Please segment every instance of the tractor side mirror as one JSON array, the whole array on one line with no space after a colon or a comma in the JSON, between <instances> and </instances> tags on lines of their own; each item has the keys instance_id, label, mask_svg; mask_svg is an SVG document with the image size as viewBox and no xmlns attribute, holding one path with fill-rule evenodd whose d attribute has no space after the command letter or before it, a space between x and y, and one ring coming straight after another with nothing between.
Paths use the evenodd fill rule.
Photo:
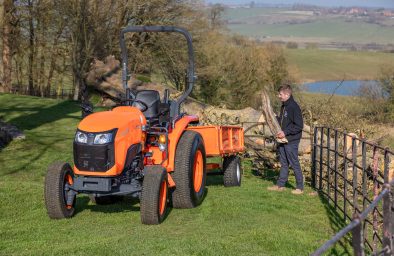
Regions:
<instances>
[{"instance_id":1,"label":"tractor side mirror","mask_svg":"<svg viewBox=\"0 0 394 256\"><path fill-rule=\"evenodd\" d=\"M84 118L89 115L93 113L93 105L89 102L85 103L83 103L79 106L81 107L81 112L82 118Z\"/></svg>"}]
</instances>

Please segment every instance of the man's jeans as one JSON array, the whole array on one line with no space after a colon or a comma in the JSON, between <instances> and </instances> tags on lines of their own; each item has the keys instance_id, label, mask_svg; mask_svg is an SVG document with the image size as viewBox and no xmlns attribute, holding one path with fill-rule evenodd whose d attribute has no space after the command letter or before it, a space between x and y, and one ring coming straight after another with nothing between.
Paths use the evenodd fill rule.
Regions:
<instances>
[{"instance_id":1,"label":"man's jeans","mask_svg":"<svg viewBox=\"0 0 394 256\"><path fill-rule=\"evenodd\" d=\"M303 190L304 188L303 180L303 176L298 157L298 151L299 141L294 141L287 144L279 144L279 153L281 166L279 180L278 178L277 185L283 188L288 180L289 170L290 165L294 171L296 182L297 189Z\"/></svg>"}]
</instances>

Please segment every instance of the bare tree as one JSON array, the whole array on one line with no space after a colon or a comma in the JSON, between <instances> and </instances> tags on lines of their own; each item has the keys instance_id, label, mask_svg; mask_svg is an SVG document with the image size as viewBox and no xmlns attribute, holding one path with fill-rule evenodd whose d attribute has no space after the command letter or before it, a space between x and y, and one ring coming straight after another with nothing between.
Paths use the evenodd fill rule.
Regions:
<instances>
[{"instance_id":1,"label":"bare tree","mask_svg":"<svg viewBox=\"0 0 394 256\"><path fill-rule=\"evenodd\" d=\"M2 17L3 21L3 29L2 33L3 45L2 53L3 71L3 85L0 84L0 92L9 92L12 85L12 47L11 49L12 41L12 36L15 24L15 19L14 14L15 8L13 0L3 0L3 13Z\"/></svg>"},{"instance_id":2,"label":"bare tree","mask_svg":"<svg viewBox=\"0 0 394 256\"><path fill-rule=\"evenodd\" d=\"M29 33L28 31L29 37L29 43L28 70L28 91L30 94L34 94L34 84L33 71L35 59L35 32L34 21L33 4L34 4L32 0L28 0L27 5L28 3L28 11L29 17L28 15Z\"/></svg>"},{"instance_id":3,"label":"bare tree","mask_svg":"<svg viewBox=\"0 0 394 256\"><path fill-rule=\"evenodd\" d=\"M210 17L209 15L211 26L214 28L220 27L223 23L222 19L222 15L224 11L225 10L223 5L219 4L215 4L211 7L210 12Z\"/></svg>"}]
</instances>

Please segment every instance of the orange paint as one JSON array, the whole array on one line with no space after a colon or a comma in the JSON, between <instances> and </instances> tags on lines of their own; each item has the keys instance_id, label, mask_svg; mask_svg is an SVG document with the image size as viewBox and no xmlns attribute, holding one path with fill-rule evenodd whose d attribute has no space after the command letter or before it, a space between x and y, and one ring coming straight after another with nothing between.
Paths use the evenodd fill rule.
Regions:
<instances>
[{"instance_id":1,"label":"orange paint","mask_svg":"<svg viewBox=\"0 0 394 256\"><path fill-rule=\"evenodd\" d=\"M64 178L65 183L68 183L69 185L73 185L73 179L71 175L70 174L66 174ZM67 210L68 209L70 209L74 206L70 205L66 205ZM65 199L66 201L68 200L66 199Z\"/></svg>"},{"instance_id":2,"label":"orange paint","mask_svg":"<svg viewBox=\"0 0 394 256\"><path fill-rule=\"evenodd\" d=\"M171 188L175 187L176 185L171 175L168 173L168 177L167 175L168 179L168 186Z\"/></svg>"},{"instance_id":3,"label":"orange paint","mask_svg":"<svg viewBox=\"0 0 394 256\"><path fill-rule=\"evenodd\" d=\"M207 166L206 167L207 171L218 169L220 168L220 164L216 163L209 163L205 165Z\"/></svg>"},{"instance_id":4,"label":"orange paint","mask_svg":"<svg viewBox=\"0 0 394 256\"><path fill-rule=\"evenodd\" d=\"M116 128L118 129L116 134L114 143L115 147L115 165L106 172L95 172L80 170L74 165L74 173L78 175L95 176L118 176L123 170L127 155L127 150L131 145L139 143L143 146L146 144L144 140L145 136L142 130L142 126L146 125L146 119L142 113L138 108L127 106L115 107L112 111L105 111L92 114L83 119L79 124L78 129L85 132L104 132L112 130Z\"/></svg>"},{"instance_id":5,"label":"orange paint","mask_svg":"<svg viewBox=\"0 0 394 256\"><path fill-rule=\"evenodd\" d=\"M195 122L199 120L198 116L191 115L189 116L185 116L178 120L175 124L175 126L172 130L168 135L168 159L162 163L162 167L166 168L167 172L171 172L174 170L174 166L176 147L181 136L190 122ZM153 164L160 164L163 160L165 158L165 154L158 149L158 147L152 147L148 150L153 153L152 157L151 157Z\"/></svg>"},{"instance_id":6,"label":"orange paint","mask_svg":"<svg viewBox=\"0 0 394 256\"><path fill-rule=\"evenodd\" d=\"M69 185L73 185L73 179L71 175L69 174L68 173L65 177L65 183L66 181Z\"/></svg>"},{"instance_id":7,"label":"orange paint","mask_svg":"<svg viewBox=\"0 0 394 256\"><path fill-rule=\"evenodd\" d=\"M244 151L244 133L243 128L236 126L194 126L192 127L188 127L187 130L192 130L200 133L203 138L205 146L206 154L208 156L219 156L230 155L238 153Z\"/></svg>"},{"instance_id":8,"label":"orange paint","mask_svg":"<svg viewBox=\"0 0 394 256\"><path fill-rule=\"evenodd\" d=\"M196 153L194 160L193 167L193 185L195 192L199 192L201 188L203 177L203 172L204 166L203 156L200 150L199 149Z\"/></svg>"},{"instance_id":9,"label":"orange paint","mask_svg":"<svg viewBox=\"0 0 394 256\"><path fill-rule=\"evenodd\" d=\"M159 202L159 211L160 215L163 215L164 212L166 207L167 201L167 184L165 180L161 183L160 189Z\"/></svg>"}]
</instances>

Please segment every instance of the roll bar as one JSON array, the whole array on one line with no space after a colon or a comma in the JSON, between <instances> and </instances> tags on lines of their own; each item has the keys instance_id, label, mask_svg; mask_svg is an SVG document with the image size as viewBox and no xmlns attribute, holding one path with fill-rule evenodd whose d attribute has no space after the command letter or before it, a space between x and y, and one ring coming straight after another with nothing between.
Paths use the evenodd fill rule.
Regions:
<instances>
[{"instance_id":1,"label":"roll bar","mask_svg":"<svg viewBox=\"0 0 394 256\"><path fill-rule=\"evenodd\" d=\"M126 92L126 99L129 100L132 94L129 89L127 83L127 62L127 50L124 37L124 33L135 32L139 33L144 32L168 32L166 33L174 32L182 34L186 38L188 47L188 57L187 80L187 88L185 91L177 101L178 107L178 114L179 112L179 108L181 104L189 95L192 91L194 84L195 80L194 65L194 54L192 42L192 38L190 34L186 29L178 27L172 26L130 26L123 29L120 34L120 40L122 63L122 80L123 86ZM135 97L134 93L132 97Z\"/></svg>"}]
</instances>

